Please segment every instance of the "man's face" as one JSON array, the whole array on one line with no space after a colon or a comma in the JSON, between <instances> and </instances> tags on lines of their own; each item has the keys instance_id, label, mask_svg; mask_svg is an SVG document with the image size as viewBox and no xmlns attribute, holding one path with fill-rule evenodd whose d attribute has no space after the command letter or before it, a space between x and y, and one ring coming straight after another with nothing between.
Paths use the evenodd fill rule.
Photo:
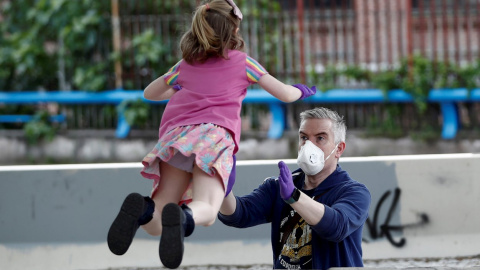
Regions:
<instances>
[{"instance_id":1,"label":"man's face","mask_svg":"<svg viewBox=\"0 0 480 270\"><path fill-rule=\"evenodd\" d=\"M325 154L325 158L330 154L335 147L335 140L332 128L333 125L331 120L327 119L307 119L301 123L299 130L299 142L298 151L304 145L307 140L309 140L322 150ZM325 168L329 164L334 160L335 153L333 153L331 157L325 162Z\"/></svg>"}]
</instances>

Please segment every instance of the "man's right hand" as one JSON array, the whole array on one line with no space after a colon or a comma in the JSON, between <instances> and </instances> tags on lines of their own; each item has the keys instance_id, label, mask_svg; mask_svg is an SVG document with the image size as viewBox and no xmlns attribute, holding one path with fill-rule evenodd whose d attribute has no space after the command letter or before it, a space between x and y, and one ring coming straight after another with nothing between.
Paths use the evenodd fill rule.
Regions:
<instances>
[{"instance_id":1,"label":"man's right hand","mask_svg":"<svg viewBox=\"0 0 480 270\"><path fill-rule=\"evenodd\" d=\"M278 179L280 188L280 194L283 200L288 200L292 195L295 188L291 172L287 165L282 161L281 160L278 164L278 165L280 172Z\"/></svg>"}]
</instances>

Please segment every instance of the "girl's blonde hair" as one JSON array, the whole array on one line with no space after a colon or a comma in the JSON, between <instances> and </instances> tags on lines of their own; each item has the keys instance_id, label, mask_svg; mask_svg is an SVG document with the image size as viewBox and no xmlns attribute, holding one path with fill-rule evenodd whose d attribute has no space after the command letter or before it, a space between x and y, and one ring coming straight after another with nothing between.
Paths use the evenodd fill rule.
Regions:
<instances>
[{"instance_id":1,"label":"girl's blonde hair","mask_svg":"<svg viewBox=\"0 0 480 270\"><path fill-rule=\"evenodd\" d=\"M232 6L225 0L213 0L197 8L194 14L192 22L191 29L186 32L181 39L180 46L182 53L182 57L187 63L191 64L195 62L204 63L209 57L221 57L228 59L227 50L244 50L244 41L237 31L240 23L240 19L234 15Z\"/></svg>"}]
</instances>

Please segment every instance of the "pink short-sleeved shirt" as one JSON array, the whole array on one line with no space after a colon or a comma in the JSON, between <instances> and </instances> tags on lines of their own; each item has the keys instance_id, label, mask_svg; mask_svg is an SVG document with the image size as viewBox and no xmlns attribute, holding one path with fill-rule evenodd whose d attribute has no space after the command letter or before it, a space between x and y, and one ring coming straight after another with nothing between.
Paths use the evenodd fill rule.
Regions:
<instances>
[{"instance_id":1,"label":"pink short-sleeved shirt","mask_svg":"<svg viewBox=\"0 0 480 270\"><path fill-rule=\"evenodd\" d=\"M241 127L240 113L242 102L246 95L248 86L258 82L261 77L268 73L258 62L243 52L232 50L228 54L229 59L217 58L208 59L205 63L189 65L186 61L181 60L164 75L165 82L169 85L179 85L183 88L173 95L170 99L163 114L159 130L159 138L175 127L205 123L212 123L223 127L231 133L236 144L235 153L237 152L240 139Z\"/></svg>"}]
</instances>

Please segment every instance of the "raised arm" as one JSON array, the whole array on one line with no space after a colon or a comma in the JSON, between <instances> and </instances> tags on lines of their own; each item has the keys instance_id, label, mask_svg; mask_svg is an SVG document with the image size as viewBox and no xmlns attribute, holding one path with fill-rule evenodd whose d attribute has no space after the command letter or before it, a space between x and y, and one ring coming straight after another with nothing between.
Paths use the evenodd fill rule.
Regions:
<instances>
[{"instance_id":1,"label":"raised arm","mask_svg":"<svg viewBox=\"0 0 480 270\"><path fill-rule=\"evenodd\" d=\"M158 101L165 100L170 98L175 94L177 90L173 88L169 85L165 83L164 76L162 76L156 79L147 86L144 91L144 98L148 99L149 100Z\"/></svg>"},{"instance_id":2,"label":"raised arm","mask_svg":"<svg viewBox=\"0 0 480 270\"><path fill-rule=\"evenodd\" d=\"M284 102L292 102L302 98L302 99L312 95L316 93L316 87L314 86L310 88L304 85L288 85L278 80L274 77L268 74L264 74L258 82L260 86L272 95Z\"/></svg>"},{"instance_id":3,"label":"raised arm","mask_svg":"<svg viewBox=\"0 0 480 270\"><path fill-rule=\"evenodd\" d=\"M305 195L299 191L301 195L297 201L291 204L292 208L296 210L299 214L308 224L313 225L317 224L322 218L325 212L325 208L323 204L320 203ZM282 198L287 201L291 198L294 191L296 189L293 182L292 175L289 169L286 164L281 160L278 165L280 172L279 178L278 178L280 190L280 194Z\"/></svg>"},{"instance_id":4,"label":"raised arm","mask_svg":"<svg viewBox=\"0 0 480 270\"><path fill-rule=\"evenodd\" d=\"M276 184L274 178L268 178L257 188L250 193L241 197L235 196L232 192L225 198L219 212L218 218L224 225L240 228L246 228L270 222L273 212L273 207L275 203L277 194L276 189Z\"/></svg>"},{"instance_id":5,"label":"raised arm","mask_svg":"<svg viewBox=\"0 0 480 270\"><path fill-rule=\"evenodd\" d=\"M330 207L316 201L300 191L300 195L297 202L292 201L291 206L312 228L319 236L330 241L339 242L363 225L368 216L368 212L371 199L368 189L364 185L358 184L355 186L344 190L341 197ZM279 178L280 196L286 201L290 201L296 188L294 186L290 171L284 162L279 162L280 173Z\"/></svg>"}]
</instances>

